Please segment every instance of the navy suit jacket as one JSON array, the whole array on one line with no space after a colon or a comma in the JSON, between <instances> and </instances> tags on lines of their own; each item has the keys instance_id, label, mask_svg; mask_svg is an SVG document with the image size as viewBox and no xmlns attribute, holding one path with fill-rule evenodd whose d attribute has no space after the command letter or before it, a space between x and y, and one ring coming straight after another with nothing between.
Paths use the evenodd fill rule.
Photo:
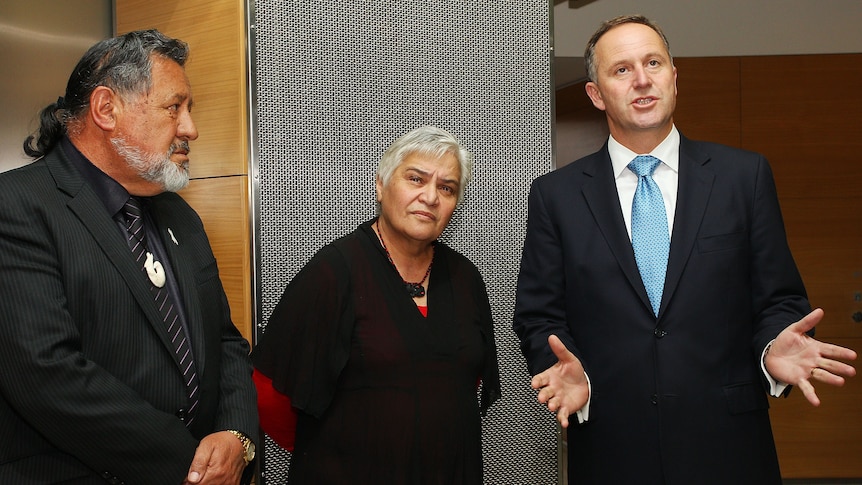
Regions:
<instances>
[{"instance_id":1,"label":"navy suit jacket","mask_svg":"<svg viewBox=\"0 0 862 485\"><path fill-rule=\"evenodd\" d=\"M77 483L127 483L180 484L186 475L199 440L213 431L239 429L259 444L256 403L247 344L233 324L213 254L199 216L177 195L169 192L150 199L149 210L160 233L183 299L201 386L200 407L190 429L178 418L189 408L185 384L163 324L147 284L111 214L66 157L59 147L42 159L0 176L0 405L0 483L57 483L67 480Z\"/></svg>"},{"instance_id":2,"label":"navy suit jacket","mask_svg":"<svg viewBox=\"0 0 862 485\"><path fill-rule=\"evenodd\" d=\"M805 290L789 249L770 166L758 153L680 138L679 188L665 285L658 317L653 315L623 219L607 146L595 153L535 180L530 191L528 223L519 278L513 327L519 338L532 375L543 371L556 362L546 340L553 333L581 360L592 383L590 420L584 425L573 424L568 430L569 474L574 483L760 484L781 483L768 414L768 403L760 361L761 352L785 327L810 312Z\"/></svg>"}]
</instances>

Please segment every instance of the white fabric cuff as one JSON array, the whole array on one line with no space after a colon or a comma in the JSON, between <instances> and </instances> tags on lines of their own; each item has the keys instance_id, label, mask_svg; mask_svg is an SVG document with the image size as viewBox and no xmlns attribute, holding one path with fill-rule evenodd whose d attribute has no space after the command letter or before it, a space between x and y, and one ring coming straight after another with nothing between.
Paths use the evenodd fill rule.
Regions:
<instances>
[{"instance_id":1,"label":"white fabric cuff","mask_svg":"<svg viewBox=\"0 0 862 485\"><path fill-rule=\"evenodd\" d=\"M768 382L770 387L769 392L772 397L780 397L788 386L788 384L775 380L768 372L765 365L765 357L774 341L774 339L769 342L763 351L761 357L760 366L761 364L761 369Z\"/></svg>"},{"instance_id":2,"label":"white fabric cuff","mask_svg":"<svg viewBox=\"0 0 862 485\"><path fill-rule=\"evenodd\" d=\"M582 424L589 419L589 409L591 397L592 393L590 380L588 375L585 371L585 375L588 385L588 390L589 394L588 399L584 406L576 412L578 423Z\"/></svg>"}]
</instances>

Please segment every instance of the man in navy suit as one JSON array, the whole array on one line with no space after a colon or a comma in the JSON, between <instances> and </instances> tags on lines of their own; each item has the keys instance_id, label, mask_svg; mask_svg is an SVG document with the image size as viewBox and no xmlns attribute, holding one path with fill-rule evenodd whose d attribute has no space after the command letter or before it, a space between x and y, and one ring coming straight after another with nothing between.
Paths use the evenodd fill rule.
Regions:
<instances>
[{"instance_id":1,"label":"man in navy suit","mask_svg":"<svg viewBox=\"0 0 862 485\"><path fill-rule=\"evenodd\" d=\"M189 143L199 136L190 115L193 95L183 67L189 52L186 44L153 30L133 32L97 43L82 57L69 79L65 96L42 110L40 131L25 142L25 151L36 160L29 165L0 175L0 443L0 484L45 484L49 483L236 484L251 476L258 423L248 344L233 325L216 263L201 220L191 207L174 193L188 183Z\"/></svg>"},{"instance_id":2,"label":"man in navy suit","mask_svg":"<svg viewBox=\"0 0 862 485\"><path fill-rule=\"evenodd\" d=\"M777 396L794 384L814 406L819 404L812 382L839 385L856 370L842 361L857 358L852 350L819 342L808 336L824 314L819 308L811 312L803 284L789 250L770 166L761 155L725 146L688 140L673 126L677 74L664 33L646 17L630 16L606 21L590 40L585 55L589 79L585 90L596 107L606 112L611 137L601 150L534 181L530 192L528 222L519 277L513 327L519 337L539 398L568 430L568 474L576 484L781 484L781 479L768 414L767 392ZM632 228L654 229L664 237L649 241L649 248L664 250L660 267L640 271L640 233ZM652 220L645 222L633 204L641 185L657 187ZM658 163L649 177L627 167L640 156ZM579 425L569 427L570 415L577 415Z\"/></svg>"}]
</instances>

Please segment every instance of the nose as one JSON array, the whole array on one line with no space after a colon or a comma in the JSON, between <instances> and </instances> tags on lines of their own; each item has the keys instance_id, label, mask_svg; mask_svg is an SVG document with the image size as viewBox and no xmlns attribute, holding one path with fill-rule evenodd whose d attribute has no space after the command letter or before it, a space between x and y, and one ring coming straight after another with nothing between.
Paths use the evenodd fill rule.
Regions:
<instances>
[{"instance_id":1,"label":"nose","mask_svg":"<svg viewBox=\"0 0 862 485\"><path fill-rule=\"evenodd\" d=\"M420 200L424 203L428 205L436 205L439 200L439 195L437 191L437 186L436 181L432 181L425 185L420 195Z\"/></svg>"},{"instance_id":2,"label":"nose","mask_svg":"<svg viewBox=\"0 0 862 485\"><path fill-rule=\"evenodd\" d=\"M651 80L646 70L642 67L640 67L635 69L634 83L636 87L643 87L651 85Z\"/></svg>"},{"instance_id":3,"label":"nose","mask_svg":"<svg viewBox=\"0 0 862 485\"><path fill-rule=\"evenodd\" d=\"M183 111L180 116L177 134L178 138L189 140L194 140L198 138L198 131L189 111Z\"/></svg>"}]
</instances>

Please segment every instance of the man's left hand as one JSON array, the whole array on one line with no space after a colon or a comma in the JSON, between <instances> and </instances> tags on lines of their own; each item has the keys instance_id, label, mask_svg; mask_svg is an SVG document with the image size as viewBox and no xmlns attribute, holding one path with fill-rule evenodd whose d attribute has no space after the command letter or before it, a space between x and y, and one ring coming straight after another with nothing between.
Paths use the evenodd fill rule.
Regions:
<instances>
[{"instance_id":1,"label":"man's left hand","mask_svg":"<svg viewBox=\"0 0 862 485\"><path fill-rule=\"evenodd\" d=\"M823 310L818 308L783 330L776 338L765 357L766 370L776 380L797 386L812 405L817 406L821 403L812 384L813 380L836 386L843 386L846 377L851 377L857 374L854 367L841 361L851 361L856 359L857 353L850 349L819 341L805 334L819 323L824 314Z\"/></svg>"},{"instance_id":2,"label":"man's left hand","mask_svg":"<svg viewBox=\"0 0 862 485\"><path fill-rule=\"evenodd\" d=\"M241 476L245 467L244 454L244 449L239 439L228 431L222 431L205 436L200 442L183 485L236 485L240 483Z\"/></svg>"}]
</instances>

